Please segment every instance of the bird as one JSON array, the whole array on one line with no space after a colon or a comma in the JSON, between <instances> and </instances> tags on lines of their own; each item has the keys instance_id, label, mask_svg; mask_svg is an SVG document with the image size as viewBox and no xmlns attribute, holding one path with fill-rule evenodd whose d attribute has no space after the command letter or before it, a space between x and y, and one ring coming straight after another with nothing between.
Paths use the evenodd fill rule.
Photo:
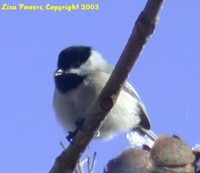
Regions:
<instances>
[{"instance_id":1,"label":"bird","mask_svg":"<svg viewBox=\"0 0 200 173\"><path fill-rule=\"evenodd\" d=\"M66 132L69 132L70 139L77 133L79 124L87 119L87 110L91 108L94 104L109 78L114 68L114 67L105 60L101 54L90 46L76 45L65 48L58 55L57 67L54 73L55 90L53 96L53 105L57 119L61 124ZM146 134L155 139L154 133L150 131L150 121L145 107L143 103L134 88L127 82L125 82L121 90L116 102L108 114L106 119L98 131L96 138L103 139L110 139L119 134L133 129L139 129Z\"/></svg>"}]
</instances>

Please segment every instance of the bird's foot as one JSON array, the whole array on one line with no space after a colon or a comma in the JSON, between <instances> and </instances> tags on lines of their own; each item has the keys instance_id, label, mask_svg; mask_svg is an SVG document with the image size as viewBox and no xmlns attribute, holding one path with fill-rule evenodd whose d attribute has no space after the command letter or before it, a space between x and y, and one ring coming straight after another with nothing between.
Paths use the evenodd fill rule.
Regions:
<instances>
[{"instance_id":1,"label":"bird's foot","mask_svg":"<svg viewBox=\"0 0 200 173\"><path fill-rule=\"evenodd\" d=\"M70 131L68 132L68 136L66 136L66 138L69 142L70 143L72 144L74 138L78 132L82 127L84 123L85 119L84 118L80 118L76 120L76 127L75 131Z\"/></svg>"}]
</instances>

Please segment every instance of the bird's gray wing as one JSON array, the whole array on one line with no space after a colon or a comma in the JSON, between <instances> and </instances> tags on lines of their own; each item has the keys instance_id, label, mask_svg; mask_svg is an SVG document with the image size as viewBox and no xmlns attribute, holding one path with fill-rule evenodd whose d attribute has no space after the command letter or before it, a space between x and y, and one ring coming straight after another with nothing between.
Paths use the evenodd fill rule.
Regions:
<instances>
[{"instance_id":1,"label":"bird's gray wing","mask_svg":"<svg viewBox=\"0 0 200 173\"><path fill-rule=\"evenodd\" d=\"M127 82L123 85L122 89L124 89L122 90L128 93L135 98L138 102L138 106L140 109L140 113L141 121L140 123L142 127L148 130L150 129L150 121L145 107L139 96L133 87Z\"/></svg>"},{"instance_id":2,"label":"bird's gray wing","mask_svg":"<svg viewBox=\"0 0 200 173\"><path fill-rule=\"evenodd\" d=\"M139 103L143 104L137 93L133 87L127 82L123 85L122 89L126 92L128 93L136 99ZM111 75L112 72L114 68L111 64L107 64L107 67L104 69L103 70L104 72L110 75Z\"/></svg>"},{"instance_id":3,"label":"bird's gray wing","mask_svg":"<svg viewBox=\"0 0 200 173\"><path fill-rule=\"evenodd\" d=\"M126 92L136 99L138 102L138 106L140 109L140 113L141 121L140 123L142 127L148 130L149 128L150 130L150 120L149 120L147 112L144 105L139 96L133 87L127 82L124 82L126 83L122 86L122 90L125 92ZM114 68L111 64L106 64L108 65L106 69L104 69L107 74L108 72L109 76L112 72Z\"/></svg>"},{"instance_id":4,"label":"bird's gray wing","mask_svg":"<svg viewBox=\"0 0 200 173\"><path fill-rule=\"evenodd\" d=\"M141 101L137 93L131 85L127 82L123 85L122 90L128 93L132 96L140 103ZM111 75L112 72L114 68L111 64L107 64L107 66L104 70L104 72L110 75Z\"/></svg>"},{"instance_id":5,"label":"bird's gray wing","mask_svg":"<svg viewBox=\"0 0 200 173\"><path fill-rule=\"evenodd\" d=\"M139 102L143 104L139 96L133 87L127 82L123 85L122 89L126 92L130 94L132 96Z\"/></svg>"}]
</instances>

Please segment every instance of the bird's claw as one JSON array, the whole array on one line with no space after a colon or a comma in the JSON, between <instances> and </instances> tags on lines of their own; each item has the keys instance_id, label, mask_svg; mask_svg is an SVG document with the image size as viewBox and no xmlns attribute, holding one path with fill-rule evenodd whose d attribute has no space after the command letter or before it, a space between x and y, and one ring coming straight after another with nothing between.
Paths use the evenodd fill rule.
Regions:
<instances>
[{"instance_id":1,"label":"bird's claw","mask_svg":"<svg viewBox=\"0 0 200 173\"><path fill-rule=\"evenodd\" d=\"M77 119L76 123L76 127L75 131L70 131L68 132L68 136L66 136L66 138L68 141L68 142L72 144L74 138L83 125L83 124L85 120L84 118L81 118Z\"/></svg>"}]
</instances>

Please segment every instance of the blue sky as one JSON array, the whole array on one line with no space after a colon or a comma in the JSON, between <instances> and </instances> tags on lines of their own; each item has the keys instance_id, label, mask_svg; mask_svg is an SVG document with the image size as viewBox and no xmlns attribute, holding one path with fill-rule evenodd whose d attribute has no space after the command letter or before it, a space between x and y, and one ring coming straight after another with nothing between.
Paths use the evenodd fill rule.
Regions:
<instances>
[{"instance_id":1,"label":"blue sky","mask_svg":"<svg viewBox=\"0 0 200 173\"><path fill-rule=\"evenodd\" d=\"M18 6L19 2L29 5L44 5L48 3L55 5L61 5L74 3L83 4L99 4L99 10L91 11L64 11L60 12L46 11L26 11L18 9L14 11L4 11L0 9L1 30L0 35L0 55L1 59L0 68L0 87L1 91L0 124L0 163L2 172L40 173L49 171L55 160L62 150L59 144L60 140L65 142L65 134L55 118L52 106L52 97L54 88L53 73L56 68L57 56L62 49L71 45L91 45L101 53L112 64L116 63L132 30L135 20L147 1L137 0L99 1L62 0L58 3L51 0L12 1L4 0L0 2L0 6L5 3ZM159 22L155 32L143 51L128 80L135 87L146 106L152 123L152 130L159 135L166 134L170 135L175 134L179 135L188 145L193 146L199 142L200 130L199 122L200 118L200 76L200 43L199 0L188 1L178 0L174 1L167 1L161 13ZM107 161L126 149L128 144L123 134L110 141L94 141L90 146L87 153L91 156L94 151L98 151L96 172L101 172Z\"/></svg>"}]
</instances>

